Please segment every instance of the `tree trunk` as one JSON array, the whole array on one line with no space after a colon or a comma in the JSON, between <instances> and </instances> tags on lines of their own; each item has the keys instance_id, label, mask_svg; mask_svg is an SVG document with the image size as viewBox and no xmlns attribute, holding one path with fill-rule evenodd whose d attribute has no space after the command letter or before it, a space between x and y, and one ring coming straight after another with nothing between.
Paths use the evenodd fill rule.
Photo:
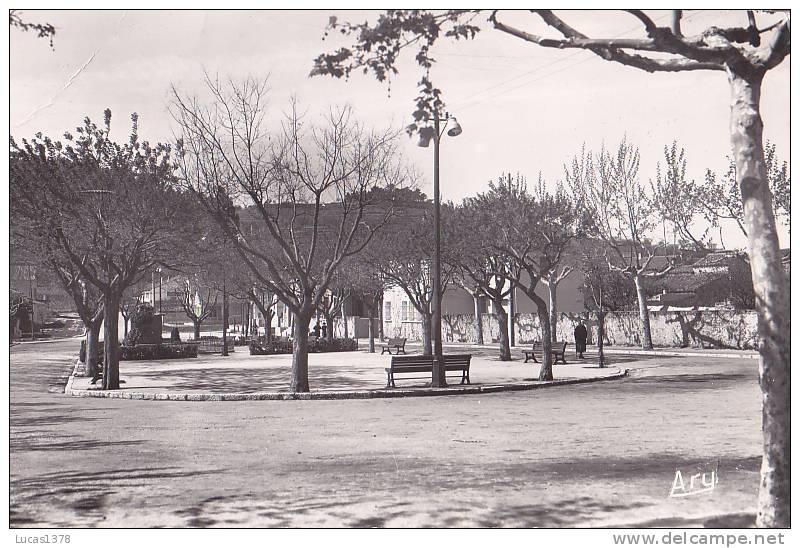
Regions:
<instances>
[{"instance_id":1,"label":"tree trunk","mask_svg":"<svg viewBox=\"0 0 800 548\"><path fill-rule=\"evenodd\" d=\"M763 453L756 525L760 527L781 528L790 526L790 322L788 280L782 266L774 215L763 152L763 124L760 115L761 74L739 75L731 72L729 76L732 94L731 111L731 134L738 181L743 203L743 211L758 318L758 326L761 343L760 350L759 380L763 396L762 424L763 440Z\"/></svg>"},{"instance_id":2,"label":"tree trunk","mask_svg":"<svg viewBox=\"0 0 800 548\"><path fill-rule=\"evenodd\" d=\"M342 320L343 326L343 335L345 339L349 338L348 321L346 310L346 302L342 304L341 313Z\"/></svg>"},{"instance_id":3,"label":"tree trunk","mask_svg":"<svg viewBox=\"0 0 800 548\"><path fill-rule=\"evenodd\" d=\"M119 389L119 351L118 328L118 314L120 297L111 293L104 295L104 356L102 389L107 390L114 390Z\"/></svg>"},{"instance_id":4,"label":"tree trunk","mask_svg":"<svg viewBox=\"0 0 800 548\"><path fill-rule=\"evenodd\" d=\"M376 299L376 305L378 312L378 339L383 342L384 339L384 320L383 315L384 311L383 306L383 297L382 292Z\"/></svg>"},{"instance_id":5,"label":"tree trunk","mask_svg":"<svg viewBox=\"0 0 800 548\"><path fill-rule=\"evenodd\" d=\"M374 320L374 304L369 307L369 319L368 334L369 342L368 349L369 353L375 353L374 326L373 328Z\"/></svg>"},{"instance_id":6,"label":"tree trunk","mask_svg":"<svg viewBox=\"0 0 800 548\"><path fill-rule=\"evenodd\" d=\"M605 367L604 348L604 334L605 328L604 323L606 314L602 311L597 311L598 333L598 341L599 367L604 368Z\"/></svg>"},{"instance_id":7,"label":"tree trunk","mask_svg":"<svg viewBox=\"0 0 800 548\"><path fill-rule=\"evenodd\" d=\"M482 309L481 304L482 297L476 295L473 297L474 303L475 332L476 344L479 345L484 345L484 340L482 322Z\"/></svg>"},{"instance_id":8,"label":"tree trunk","mask_svg":"<svg viewBox=\"0 0 800 548\"><path fill-rule=\"evenodd\" d=\"M432 315L429 313L422 313L422 326L423 348L423 355L433 355L432 340Z\"/></svg>"},{"instance_id":9,"label":"tree trunk","mask_svg":"<svg viewBox=\"0 0 800 548\"><path fill-rule=\"evenodd\" d=\"M509 319L508 314L505 310L502 303L502 299L491 299L495 308L499 326L500 359L502 361L510 361L511 357L509 333Z\"/></svg>"},{"instance_id":10,"label":"tree trunk","mask_svg":"<svg viewBox=\"0 0 800 548\"><path fill-rule=\"evenodd\" d=\"M557 305L557 284L551 281L547 284L549 297L549 318L552 340L556 342L557 338L558 312Z\"/></svg>"},{"instance_id":11,"label":"tree trunk","mask_svg":"<svg viewBox=\"0 0 800 548\"><path fill-rule=\"evenodd\" d=\"M641 281L641 277L635 274L633 278L636 290L642 335L641 345L643 349L652 350L653 346L651 332L651 328L649 316L649 312L647 306L647 299Z\"/></svg>"},{"instance_id":12,"label":"tree trunk","mask_svg":"<svg viewBox=\"0 0 800 548\"><path fill-rule=\"evenodd\" d=\"M123 315L124 331L124 336L127 337L129 330L129 317Z\"/></svg>"},{"instance_id":13,"label":"tree trunk","mask_svg":"<svg viewBox=\"0 0 800 548\"><path fill-rule=\"evenodd\" d=\"M538 380L545 381L553 380L552 334L550 329L549 316L546 304L540 297L536 296L536 299L532 299L537 306L537 315L541 326L542 338L542 362Z\"/></svg>"},{"instance_id":14,"label":"tree trunk","mask_svg":"<svg viewBox=\"0 0 800 548\"><path fill-rule=\"evenodd\" d=\"M513 348L516 344L515 323L516 311L515 288L512 286L509 292L508 301L509 299L509 317L510 319L509 324L509 345Z\"/></svg>"},{"instance_id":15,"label":"tree trunk","mask_svg":"<svg viewBox=\"0 0 800 548\"><path fill-rule=\"evenodd\" d=\"M200 336L201 321L195 320L193 321L194 331L194 337L195 341L199 340Z\"/></svg>"},{"instance_id":16,"label":"tree trunk","mask_svg":"<svg viewBox=\"0 0 800 548\"><path fill-rule=\"evenodd\" d=\"M265 319L265 338L267 342L272 342L272 331L271 326L272 320L274 316L274 312L270 309Z\"/></svg>"},{"instance_id":17,"label":"tree trunk","mask_svg":"<svg viewBox=\"0 0 800 548\"><path fill-rule=\"evenodd\" d=\"M227 292L223 286L222 322L222 356L228 356L229 354L228 350L227 333L229 318L228 301L228 297Z\"/></svg>"},{"instance_id":18,"label":"tree trunk","mask_svg":"<svg viewBox=\"0 0 800 548\"><path fill-rule=\"evenodd\" d=\"M99 372L98 363L98 347L100 330L102 325L102 315L100 318L93 321L87 326L86 345L86 376L92 378Z\"/></svg>"},{"instance_id":19,"label":"tree trunk","mask_svg":"<svg viewBox=\"0 0 800 548\"><path fill-rule=\"evenodd\" d=\"M292 370L292 375L290 387L290 392L309 392L308 369L308 341L309 325L311 318L311 313L307 312L302 315L294 315Z\"/></svg>"},{"instance_id":20,"label":"tree trunk","mask_svg":"<svg viewBox=\"0 0 800 548\"><path fill-rule=\"evenodd\" d=\"M333 331L333 314L331 314L326 311L322 314L326 322L326 334L325 339L329 342L333 340L334 336Z\"/></svg>"}]
</instances>

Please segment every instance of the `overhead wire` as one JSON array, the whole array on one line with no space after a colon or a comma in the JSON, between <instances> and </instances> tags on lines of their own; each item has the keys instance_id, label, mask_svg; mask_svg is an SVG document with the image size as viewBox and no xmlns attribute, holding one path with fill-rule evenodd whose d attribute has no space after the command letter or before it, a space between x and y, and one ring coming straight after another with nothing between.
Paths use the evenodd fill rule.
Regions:
<instances>
[{"instance_id":1,"label":"overhead wire","mask_svg":"<svg viewBox=\"0 0 800 548\"><path fill-rule=\"evenodd\" d=\"M558 63L566 61L577 56L588 52L584 50L578 50L568 55L535 68L522 74L515 76L497 84L488 87L472 95L470 99L457 100L447 106L450 108L454 108L462 112L488 100L493 99L539 81L544 78L554 75L584 63L595 58L594 53L587 57L576 62L549 72L545 74L541 74L532 79L509 88L502 89L499 93L493 94L487 97L475 99L475 97L508 84L515 81L535 74L543 69ZM618 38L635 31L641 29L641 24L616 35L611 38ZM701 10L694 10L695 13L683 17L683 21L685 22L699 14ZM656 22L661 21L669 15L665 14L655 19Z\"/></svg>"}]
</instances>

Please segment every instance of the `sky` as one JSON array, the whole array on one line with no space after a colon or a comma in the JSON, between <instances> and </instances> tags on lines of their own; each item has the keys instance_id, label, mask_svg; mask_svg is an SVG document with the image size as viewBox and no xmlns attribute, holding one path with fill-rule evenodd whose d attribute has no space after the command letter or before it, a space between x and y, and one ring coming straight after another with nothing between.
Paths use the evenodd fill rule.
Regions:
<instances>
[{"instance_id":1,"label":"sky","mask_svg":"<svg viewBox=\"0 0 800 548\"><path fill-rule=\"evenodd\" d=\"M376 19L377 11L227 11L23 11L29 22L51 22L57 29L52 50L47 41L12 29L10 37L10 132L16 139L40 132L56 138L77 127L86 115L100 122L104 108L112 108L115 137L126 139L130 113L138 112L140 136L152 142L172 142L174 125L167 110L172 85L188 95L202 94L203 71L238 80L247 76L270 77L270 117L278 121L293 95L312 117L332 106L350 103L359 119L376 128L409 124L420 73L410 51L404 54L390 88L365 75L354 74L349 81L309 76L314 57L350 43L338 35L321 40L330 15L353 22ZM506 172L520 172L534 182L539 172L552 185L563 177L563 167L585 142L589 149L616 145L624 135L641 151L640 176L644 182L655 177L656 163L663 160L663 147L675 140L686 149L689 177L702 181L706 168L724 172L730 148L729 125L730 92L724 72L650 73L604 61L588 52L545 49L484 26L475 40L455 42L441 40L433 51L437 62L432 72L433 82L443 90L448 110L458 118L464 132L456 138L444 138L441 145L441 188L443 199L458 200L486 189L487 182ZM767 73L761 99L766 138L776 143L780 158L789 159L789 57L779 67ZM572 11L562 15L573 26L594 37L641 37L642 31L634 17L610 12ZM689 10L685 15L684 32L690 35L711 25L728 26L743 24L745 13ZM404 136L403 151L425 177L421 189L431 195L432 148L417 148L415 139ZM500 14L502 20L542 33L544 26L526 12L508 11ZM726 225L725 247L742 247L745 241L737 231ZM666 20L667 12L650 12L658 24ZM788 247L788 234L781 228L781 244Z\"/></svg>"}]
</instances>

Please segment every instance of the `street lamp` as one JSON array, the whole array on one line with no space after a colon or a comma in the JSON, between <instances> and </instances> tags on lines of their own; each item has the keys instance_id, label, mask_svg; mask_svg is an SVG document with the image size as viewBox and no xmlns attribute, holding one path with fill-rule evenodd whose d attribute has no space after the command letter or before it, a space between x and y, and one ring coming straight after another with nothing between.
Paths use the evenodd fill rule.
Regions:
<instances>
[{"instance_id":1,"label":"street lamp","mask_svg":"<svg viewBox=\"0 0 800 548\"><path fill-rule=\"evenodd\" d=\"M446 128L448 136L455 137L462 133L462 129L456 118L446 113L441 119L437 110L433 114L434 128L427 127L421 130L418 146L427 148L432 140L434 144L434 175L433 188L434 210L434 242L433 279L433 327L434 358L433 363L432 387L443 387L447 386L446 382L442 348L441 324L442 320L441 307L442 296L441 291L440 221L439 161L439 151L440 141ZM440 122L444 122L444 128L440 129ZM453 122L448 130L448 122Z\"/></svg>"}]
</instances>

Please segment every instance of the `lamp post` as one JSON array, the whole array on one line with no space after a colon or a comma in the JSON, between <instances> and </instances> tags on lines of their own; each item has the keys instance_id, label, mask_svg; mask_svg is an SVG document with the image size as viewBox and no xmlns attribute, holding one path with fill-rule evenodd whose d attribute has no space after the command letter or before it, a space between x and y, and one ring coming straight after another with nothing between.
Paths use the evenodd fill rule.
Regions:
<instances>
[{"instance_id":1,"label":"lamp post","mask_svg":"<svg viewBox=\"0 0 800 548\"><path fill-rule=\"evenodd\" d=\"M30 308L30 314L31 336L31 341L35 341L35 322L34 318L35 316L34 305L35 307L34 301L33 280L32 265L27 265L28 273L29 288Z\"/></svg>"},{"instance_id":2,"label":"lamp post","mask_svg":"<svg viewBox=\"0 0 800 548\"><path fill-rule=\"evenodd\" d=\"M434 355L433 364L432 387L446 387L446 382L442 348L441 325L442 318L441 311L441 303L442 299L441 288L440 220L439 162L439 152L440 140L450 120L454 123L447 132L447 136L456 137L462 133L462 129L455 117L454 118L447 113L441 119L437 110L433 114L434 128L423 128L418 145L422 147L428 147L432 139L434 143L434 173L433 188L434 210L434 246L433 269L433 300L432 304L433 322L433 351ZM440 122L444 122L444 128L440 129Z\"/></svg>"},{"instance_id":3,"label":"lamp post","mask_svg":"<svg viewBox=\"0 0 800 548\"><path fill-rule=\"evenodd\" d=\"M162 271L160 267L157 267L156 270L159 274L159 308L158 306L160 316L162 313Z\"/></svg>"}]
</instances>

